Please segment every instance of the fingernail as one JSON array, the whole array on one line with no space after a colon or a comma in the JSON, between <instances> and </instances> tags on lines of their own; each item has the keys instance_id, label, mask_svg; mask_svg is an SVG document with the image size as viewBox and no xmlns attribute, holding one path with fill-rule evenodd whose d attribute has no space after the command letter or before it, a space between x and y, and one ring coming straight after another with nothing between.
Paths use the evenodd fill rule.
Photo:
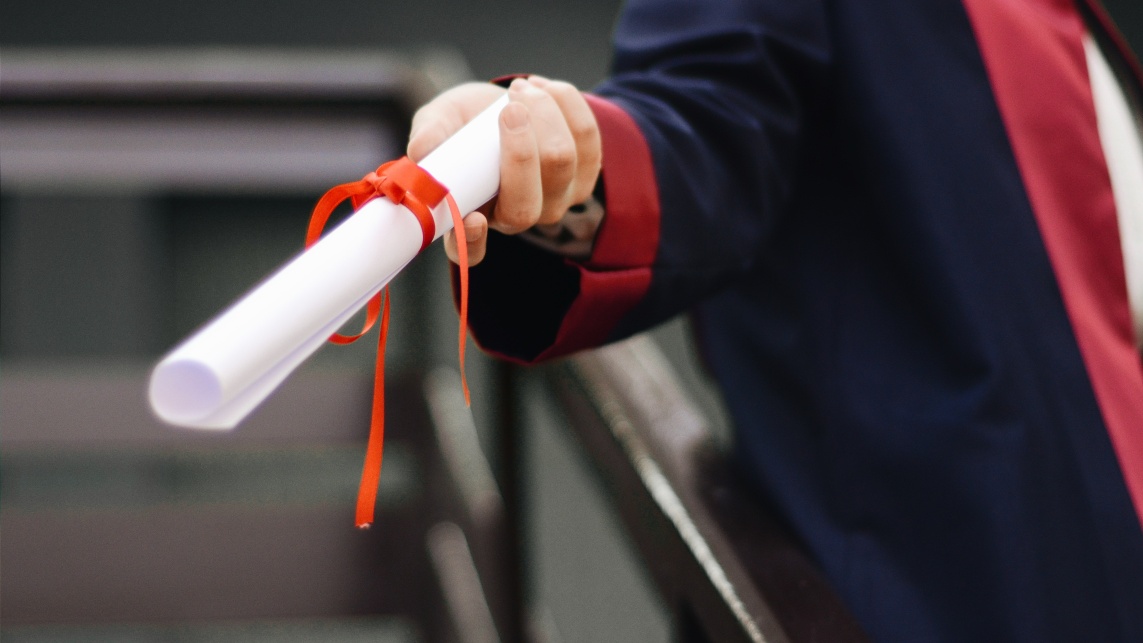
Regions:
<instances>
[{"instance_id":1,"label":"fingernail","mask_svg":"<svg viewBox=\"0 0 1143 643\"><path fill-rule=\"evenodd\" d=\"M527 109L520 105L510 104L504 108L503 113L504 122L508 130L516 132L523 130L528 125L528 114Z\"/></svg>"},{"instance_id":2,"label":"fingernail","mask_svg":"<svg viewBox=\"0 0 1143 643\"><path fill-rule=\"evenodd\" d=\"M533 75L528 78L530 84L534 85L533 86L541 88L549 84L550 84L550 80L544 77L540 76Z\"/></svg>"},{"instance_id":3,"label":"fingernail","mask_svg":"<svg viewBox=\"0 0 1143 643\"><path fill-rule=\"evenodd\" d=\"M524 91L531 86L528 80L522 77L518 77L511 82L509 86L509 91L513 91L520 92Z\"/></svg>"},{"instance_id":4,"label":"fingernail","mask_svg":"<svg viewBox=\"0 0 1143 643\"><path fill-rule=\"evenodd\" d=\"M478 224L468 225L466 222L465 229L466 242L472 243L480 240L484 235L484 227Z\"/></svg>"}]
</instances>

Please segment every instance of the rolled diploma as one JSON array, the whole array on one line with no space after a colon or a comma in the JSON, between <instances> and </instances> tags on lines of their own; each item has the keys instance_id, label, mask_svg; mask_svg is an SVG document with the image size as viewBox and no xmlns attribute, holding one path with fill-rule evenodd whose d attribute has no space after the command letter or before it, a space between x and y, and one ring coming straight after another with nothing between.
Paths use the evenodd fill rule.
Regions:
<instances>
[{"instance_id":1,"label":"rolled diploma","mask_svg":"<svg viewBox=\"0 0 1143 643\"><path fill-rule=\"evenodd\" d=\"M375 198L169 353L153 369L149 390L150 405L160 419L178 426L207 429L232 429L275 390L293 371L417 255L424 237L414 214L384 198ZM500 163L498 117L508 98L502 97L431 153L419 164L450 191L462 213L470 213L498 192ZM453 227L447 203L443 202L433 210L437 239Z\"/></svg>"}]
</instances>

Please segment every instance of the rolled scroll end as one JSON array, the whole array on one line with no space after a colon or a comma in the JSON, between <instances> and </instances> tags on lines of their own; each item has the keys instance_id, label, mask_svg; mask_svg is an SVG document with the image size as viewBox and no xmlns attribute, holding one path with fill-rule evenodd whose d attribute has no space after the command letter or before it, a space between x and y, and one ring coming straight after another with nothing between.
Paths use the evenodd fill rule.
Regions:
<instances>
[{"instance_id":1,"label":"rolled scroll end","mask_svg":"<svg viewBox=\"0 0 1143 643\"><path fill-rule=\"evenodd\" d=\"M203 364L193 361L176 359L162 362L153 370L149 390L149 397L152 410L161 420L174 425L193 428L225 429L230 428L205 421L222 405L222 387L215 374Z\"/></svg>"}]
</instances>

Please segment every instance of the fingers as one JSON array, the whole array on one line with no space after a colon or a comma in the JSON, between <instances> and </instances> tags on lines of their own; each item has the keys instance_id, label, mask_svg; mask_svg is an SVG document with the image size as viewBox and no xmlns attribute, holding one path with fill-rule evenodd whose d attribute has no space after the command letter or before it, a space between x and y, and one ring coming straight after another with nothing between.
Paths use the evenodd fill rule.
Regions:
<instances>
[{"instance_id":1,"label":"fingers","mask_svg":"<svg viewBox=\"0 0 1143 643\"><path fill-rule=\"evenodd\" d=\"M505 93L504 89L488 83L466 83L446 91L419 109L413 117L406 154L417 163L421 160L485 108Z\"/></svg>"},{"instance_id":2,"label":"fingers","mask_svg":"<svg viewBox=\"0 0 1143 643\"><path fill-rule=\"evenodd\" d=\"M577 157L575 142L564 114L559 105L551 94L543 90L539 84L516 80L509 91L510 100L519 103L527 108L539 154L539 177L542 185L543 201L537 219L544 224L558 222L570 204L570 190L575 180Z\"/></svg>"},{"instance_id":3,"label":"fingers","mask_svg":"<svg viewBox=\"0 0 1143 643\"><path fill-rule=\"evenodd\" d=\"M570 206L587 199L595 185L600 169L601 147L598 126L586 101L575 87L566 83L534 76L526 80L517 78L509 89L510 105L525 107L531 132L508 132L502 119L502 164L500 198L491 221L492 228L509 233L519 232L537 224L554 224L560 221ZM521 117L506 110L505 116L516 120ZM536 158L531 157L533 139Z\"/></svg>"},{"instance_id":4,"label":"fingers","mask_svg":"<svg viewBox=\"0 0 1143 643\"><path fill-rule=\"evenodd\" d=\"M534 76L513 81L508 91L510 102L500 114L501 164L499 196L466 219L465 227L471 236L468 245L470 266L483 260L488 227L512 235L538 225L558 225L570 206L587 200L596 184L601 167L601 143L599 129L588 103L575 87L567 83ZM448 90L420 109L414 117L407 152L414 161L419 161L505 92L491 84L471 83ZM455 237L450 233L444 242L450 259L457 261Z\"/></svg>"},{"instance_id":5,"label":"fingers","mask_svg":"<svg viewBox=\"0 0 1143 643\"><path fill-rule=\"evenodd\" d=\"M473 212L464 218L464 227L466 239L466 245L468 252L468 266L473 266L481 262L486 254L488 222L485 216L480 212ZM450 230L445 236L444 243L446 254L452 263L459 263L459 255L457 251L457 240L454 231Z\"/></svg>"},{"instance_id":6,"label":"fingers","mask_svg":"<svg viewBox=\"0 0 1143 643\"><path fill-rule=\"evenodd\" d=\"M545 198L541 169L541 160L531 112L524 103L512 100L500 114L501 153L500 190L494 209L491 225L494 229L507 234L519 233L533 226L539 218ZM512 90L510 96L519 91Z\"/></svg>"},{"instance_id":7,"label":"fingers","mask_svg":"<svg viewBox=\"0 0 1143 643\"><path fill-rule=\"evenodd\" d=\"M587 200L594 189L601 165L601 137L594 115L581 93L570 83L559 81L553 81L540 77L531 77L531 82L551 96L559 107L573 139L576 152L576 168L574 181L570 187L569 198L571 204L581 203Z\"/></svg>"}]
</instances>

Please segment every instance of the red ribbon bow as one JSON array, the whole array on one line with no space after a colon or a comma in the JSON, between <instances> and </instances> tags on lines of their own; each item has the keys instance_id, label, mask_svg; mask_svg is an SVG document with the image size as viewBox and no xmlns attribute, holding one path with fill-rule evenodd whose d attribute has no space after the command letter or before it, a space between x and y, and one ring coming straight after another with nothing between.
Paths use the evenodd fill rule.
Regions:
<instances>
[{"instance_id":1,"label":"red ribbon bow","mask_svg":"<svg viewBox=\"0 0 1143 643\"><path fill-rule=\"evenodd\" d=\"M344 200L350 199L355 211L372 199L381 196L405 207L415 215L422 229L423 238L420 250L424 250L435 238L435 222L431 212L442 200L447 201L457 238L460 296L460 324L458 350L463 392L466 404L471 402L464 372L468 297L467 246L462 218L455 200L448 190L407 156L384 164L358 181L335 186L324 194L314 208L307 231L306 248L312 246L319 238L333 210ZM371 423L364 466L357 499L356 526L367 529L373 521L382 460L384 433L384 352L389 323L390 298L387 287L369 300L364 326L359 333L350 336L335 334L328 339L335 344L350 344L368 332L380 317L381 321L376 362Z\"/></svg>"}]
</instances>

